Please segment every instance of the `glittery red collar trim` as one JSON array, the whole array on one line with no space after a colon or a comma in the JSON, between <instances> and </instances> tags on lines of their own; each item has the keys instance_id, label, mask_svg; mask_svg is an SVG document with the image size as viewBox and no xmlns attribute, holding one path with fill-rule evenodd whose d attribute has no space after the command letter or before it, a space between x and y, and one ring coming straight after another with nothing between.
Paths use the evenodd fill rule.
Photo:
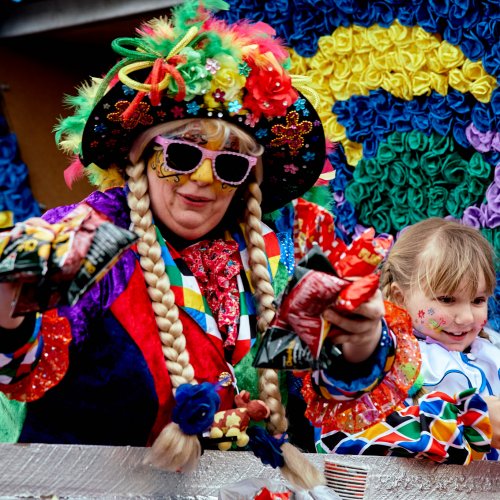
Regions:
<instances>
[{"instance_id":1,"label":"glittery red collar trim","mask_svg":"<svg viewBox=\"0 0 500 500\"><path fill-rule=\"evenodd\" d=\"M385 318L391 330L396 335L397 347L395 358L391 368L382 381L371 391L353 400L343 401L324 398L313 389L310 372L304 377L303 382L302 394L307 404L305 415L315 426L327 426L329 430L338 430L349 433L359 432L373 425L382 420L393 411L406 398L408 390L412 387L420 371L421 359L417 340L412 333L411 319L405 311L391 303L385 302L386 313Z\"/></svg>"}]
</instances>

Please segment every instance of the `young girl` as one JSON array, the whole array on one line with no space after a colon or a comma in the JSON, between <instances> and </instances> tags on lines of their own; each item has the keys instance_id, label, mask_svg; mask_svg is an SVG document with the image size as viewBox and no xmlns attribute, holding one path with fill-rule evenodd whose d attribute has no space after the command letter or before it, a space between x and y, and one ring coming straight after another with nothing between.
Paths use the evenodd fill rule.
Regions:
<instances>
[{"instance_id":1,"label":"young girl","mask_svg":"<svg viewBox=\"0 0 500 500\"><path fill-rule=\"evenodd\" d=\"M384 294L387 299L405 308L411 316L415 334L419 340L422 356L423 389L427 391L439 391L452 395L469 388L475 388L482 397L500 396L500 350L489 339L483 328L487 325L488 299L493 293L496 283L493 249L479 231L456 222L437 218L430 218L407 228L397 240L383 266L381 282ZM497 450L489 454L488 459L499 459Z\"/></svg>"},{"instance_id":2,"label":"young girl","mask_svg":"<svg viewBox=\"0 0 500 500\"><path fill-rule=\"evenodd\" d=\"M382 285L384 294L388 299L405 308L412 318L415 335L419 338L423 361L422 373L424 378L424 387L452 394L471 387L476 387L481 395L500 395L500 353L498 348L491 343L483 331L487 321L487 303L494 290L496 282L493 250L485 238L476 230L456 222L431 217L406 229L397 240L382 269Z\"/></svg>"},{"instance_id":3,"label":"young girl","mask_svg":"<svg viewBox=\"0 0 500 500\"><path fill-rule=\"evenodd\" d=\"M483 330L487 321L487 301L494 291L495 285L494 253L490 245L477 230L458 223L437 218L431 218L405 229L390 251L382 268L381 284L384 297L397 306L386 303L386 309L399 306L408 310L421 350L422 358L421 375L405 405L390 413L384 420L358 432L339 431L334 424L315 429L316 448L319 453L386 455L425 458L438 462L467 465L472 460L499 460L500 439L494 435L489 448L478 439L484 426L477 420L484 412L486 402L491 425L496 428L500 411L500 350L485 337ZM422 382L424 390L418 390Z\"/></svg>"}]
</instances>

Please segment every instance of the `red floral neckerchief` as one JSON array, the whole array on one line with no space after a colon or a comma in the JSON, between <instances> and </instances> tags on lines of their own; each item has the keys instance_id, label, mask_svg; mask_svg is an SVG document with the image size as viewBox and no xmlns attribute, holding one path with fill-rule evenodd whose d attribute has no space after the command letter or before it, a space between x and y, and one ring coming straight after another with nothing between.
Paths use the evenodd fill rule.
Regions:
<instances>
[{"instance_id":1,"label":"red floral neckerchief","mask_svg":"<svg viewBox=\"0 0 500 500\"><path fill-rule=\"evenodd\" d=\"M238 335L238 326L240 314L240 301L237 278L242 268L239 258L239 251L237 242L233 240L227 241L218 239L213 241L202 241L188 247L180 252L181 257L198 281L201 292L205 297L216 321L223 340L224 349L234 348Z\"/></svg>"}]
</instances>

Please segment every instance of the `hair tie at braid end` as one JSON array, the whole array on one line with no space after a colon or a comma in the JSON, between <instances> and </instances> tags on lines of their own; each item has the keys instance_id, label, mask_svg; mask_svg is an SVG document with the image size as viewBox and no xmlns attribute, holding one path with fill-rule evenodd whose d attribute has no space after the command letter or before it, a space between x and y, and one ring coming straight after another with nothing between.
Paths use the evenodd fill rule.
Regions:
<instances>
[{"instance_id":1,"label":"hair tie at braid end","mask_svg":"<svg viewBox=\"0 0 500 500\"><path fill-rule=\"evenodd\" d=\"M205 382L201 384L183 384L178 387L175 394L176 404L172 413L172 422L165 427L155 441L145 457L144 463L149 464L161 469L173 472L191 472L197 467L201 453L201 443L196 435L201 434L211 426L220 403L220 398L216 391L218 386L210 383Z\"/></svg>"},{"instance_id":2,"label":"hair tie at braid end","mask_svg":"<svg viewBox=\"0 0 500 500\"><path fill-rule=\"evenodd\" d=\"M191 472L195 470L198 464L201 453L201 445L197 435L188 435L183 432L178 424L172 422L164 428L148 451L143 462L146 465L151 465L157 468L171 472Z\"/></svg>"},{"instance_id":3,"label":"hair tie at braid end","mask_svg":"<svg viewBox=\"0 0 500 500\"><path fill-rule=\"evenodd\" d=\"M249 445L255 455L260 458L264 465L269 465L275 468L280 467L283 476L294 486L301 489L310 490L318 486L326 484L326 481L322 473L294 446L288 442L286 433L282 434L279 438L271 436L263 427L255 426L246 431L250 437Z\"/></svg>"},{"instance_id":4,"label":"hair tie at braid end","mask_svg":"<svg viewBox=\"0 0 500 500\"><path fill-rule=\"evenodd\" d=\"M172 421L178 425L185 434L190 435L196 435L201 434L211 426L214 420L214 416L218 409L220 404L220 398L216 391L218 386L207 382L199 384L183 384L178 387L175 394L176 404L172 413Z\"/></svg>"}]
</instances>

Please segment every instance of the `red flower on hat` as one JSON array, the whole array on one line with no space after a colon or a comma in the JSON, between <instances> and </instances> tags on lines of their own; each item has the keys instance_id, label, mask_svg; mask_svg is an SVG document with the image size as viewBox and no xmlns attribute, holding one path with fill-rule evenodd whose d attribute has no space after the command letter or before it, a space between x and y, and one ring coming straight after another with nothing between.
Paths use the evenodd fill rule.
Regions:
<instances>
[{"instance_id":1,"label":"red flower on hat","mask_svg":"<svg viewBox=\"0 0 500 500\"><path fill-rule=\"evenodd\" d=\"M215 92L212 93L213 97L216 102L223 103L225 100L225 92L218 88L217 88Z\"/></svg>"},{"instance_id":2,"label":"red flower on hat","mask_svg":"<svg viewBox=\"0 0 500 500\"><path fill-rule=\"evenodd\" d=\"M246 61L251 69L245 85L247 92L243 101L243 106L250 111L258 118L262 115L267 117L284 116L288 107L292 105L298 97L298 93L292 86L290 77L283 68L276 60L273 54L269 52L256 58L250 58Z\"/></svg>"}]
</instances>

